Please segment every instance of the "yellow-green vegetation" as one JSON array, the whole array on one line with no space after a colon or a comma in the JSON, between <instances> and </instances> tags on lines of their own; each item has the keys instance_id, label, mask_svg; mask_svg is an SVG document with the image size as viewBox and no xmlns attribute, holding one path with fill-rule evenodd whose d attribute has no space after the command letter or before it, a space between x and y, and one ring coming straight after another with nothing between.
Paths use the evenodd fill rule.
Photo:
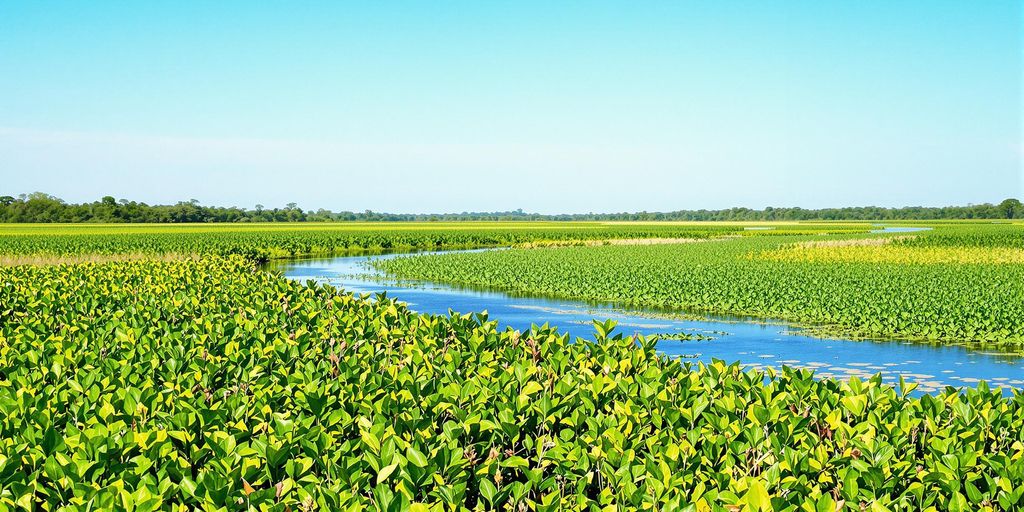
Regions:
<instances>
[{"instance_id":1,"label":"yellow-green vegetation","mask_svg":"<svg viewBox=\"0 0 1024 512\"><path fill-rule=\"evenodd\" d=\"M666 245L555 248L408 257L378 262L379 267L398 276L523 292L715 314L729 314L782 319L815 326L823 333L836 335L969 342L1022 343L1024 333L1024 225L952 224L934 226L934 230L909 234L817 236L750 236L711 242Z\"/></svg>"},{"instance_id":2,"label":"yellow-green vegetation","mask_svg":"<svg viewBox=\"0 0 1024 512\"><path fill-rule=\"evenodd\" d=\"M256 269L251 261L213 256L189 261L0 267L0 508L34 510L700 510L1012 510L1024 503L1024 394L1008 398L986 388L914 398L877 380L818 381L808 372L760 373L722 364L695 368L658 355L654 341L608 335L612 324L597 324L594 342L573 342L551 330L501 331L483 316L423 317L388 299L366 300L323 285L295 283ZM536 252L622 250L614 247Z\"/></svg>"},{"instance_id":3,"label":"yellow-green vegetation","mask_svg":"<svg viewBox=\"0 0 1024 512\"><path fill-rule=\"evenodd\" d=\"M298 256L342 254L357 251L472 248L531 244L546 245L566 245L621 240L666 239L699 239L752 233L735 223L668 223L532 222L505 223L499 222L397 222L385 223L289 224L92 225L86 224L0 224L0 264L42 263L63 263L81 261L100 261L104 255L123 260L127 254L143 258L239 254L256 261ZM769 234L834 232L864 232L872 229L869 223L838 223L834 224L791 224L774 226L772 231L756 232Z\"/></svg>"},{"instance_id":4,"label":"yellow-green vegetation","mask_svg":"<svg viewBox=\"0 0 1024 512\"><path fill-rule=\"evenodd\" d=\"M786 245L778 249L750 256L780 261L893 263L904 264L1024 264L1024 228L1011 225L977 226L972 227L962 226L945 226L934 234L897 236L868 238L863 237L805 241Z\"/></svg>"},{"instance_id":5,"label":"yellow-green vegetation","mask_svg":"<svg viewBox=\"0 0 1024 512\"><path fill-rule=\"evenodd\" d=\"M222 255L239 254L258 261L304 255L325 255L365 250L440 249L503 246L540 241L602 240L620 238L675 237L702 238L735 232L739 228L731 226L665 226L657 225L623 226L599 223L466 223L365 223L298 225L265 224L253 225L78 225L0 225L0 257L12 262L31 255L41 262L49 260L59 262L84 256L136 254L143 255Z\"/></svg>"},{"instance_id":6,"label":"yellow-green vegetation","mask_svg":"<svg viewBox=\"0 0 1024 512\"><path fill-rule=\"evenodd\" d=\"M266 258L350 250L582 244L578 247L529 249L396 260L391 270L422 277L505 287L520 281L528 291L816 320L864 333L910 332L938 338L961 329L979 339L1016 340L1020 337L1022 268L1016 263L777 261L770 256L803 247L873 247L905 251L1021 249L1020 226L942 225L932 233L866 235L870 224L764 225L768 230L746 230L743 224L426 223L408 224L185 226L0 226L0 307L0 510L605 510L1013 510L1024 504L1024 394L1007 397L986 387L913 398L911 385L894 388L875 380L816 380L809 371L758 372L720 363L697 367L658 355L657 340L613 336L611 323L596 324L594 341L572 340L549 328L504 332L484 316L419 316L390 299L353 296L325 285L292 282L257 267ZM885 245L819 241L890 238ZM688 239L688 244L667 244L653 240Z\"/></svg>"},{"instance_id":7,"label":"yellow-green vegetation","mask_svg":"<svg viewBox=\"0 0 1024 512\"><path fill-rule=\"evenodd\" d=\"M895 244L849 244L838 250L836 246L811 242L794 244L774 251L763 252L755 257L779 261L816 262L822 263L839 262L890 263L901 264L931 264L935 263L950 264L1024 264L1024 249L1000 247L917 247Z\"/></svg>"}]
</instances>

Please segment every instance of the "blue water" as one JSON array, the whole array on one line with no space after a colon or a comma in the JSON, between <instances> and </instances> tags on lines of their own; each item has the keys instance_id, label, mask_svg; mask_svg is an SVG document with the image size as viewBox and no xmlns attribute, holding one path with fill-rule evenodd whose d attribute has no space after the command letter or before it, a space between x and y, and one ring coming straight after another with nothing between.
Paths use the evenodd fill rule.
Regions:
<instances>
[{"instance_id":1,"label":"blue water","mask_svg":"<svg viewBox=\"0 0 1024 512\"><path fill-rule=\"evenodd\" d=\"M546 323L574 336L593 338L592 319L612 319L618 322L617 333L646 335L681 333L713 337L709 340L662 340L657 347L666 354L688 360L709 362L713 359L736 361L753 368L780 368L784 366L813 369L818 376L844 379L854 376L864 379L880 372L885 381L895 383L902 374L904 381L918 383L917 393L936 392L948 386L972 386L982 379L1008 393L1015 388L1024 388L1024 361L1018 356L996 352L971 350L955 346L942 346L894 341L863 341L822 339L801 334L800 330L782 323L769 323L713 318L692 321L651 316L664 313L624 310L608 305L596 305L578 301L533 297L517 297L501 292L463 289L435 283L400 281L386 278L365 264L370 258L393 258L399 254L370 256L352 256L279 262L274 267L290 279L326 282L350 292L370 295L383 292L408 304L411 310L429 314L466 313L484 311L501 325L521 330Z\"/></svg>"},{"instance_id":2,"label":"blue water","mask_svg":"<svg viewBox=\"0 0 1024 512\"><path fill-rule=\"evenodd\" d=\"M869 233L906 233L926 231L931 230L931 227L917 227L895 226L889 226L875 225L880 228L873 230Z\"/></svg>"}]
</instances>

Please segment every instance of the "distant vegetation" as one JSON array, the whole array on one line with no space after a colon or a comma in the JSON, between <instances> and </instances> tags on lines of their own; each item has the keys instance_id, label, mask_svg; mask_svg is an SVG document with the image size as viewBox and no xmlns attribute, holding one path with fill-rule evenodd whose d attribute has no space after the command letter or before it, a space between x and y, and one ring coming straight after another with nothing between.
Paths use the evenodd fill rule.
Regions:
<instances>
[{"instance_id":1,"label":"distant vegetation","mask_svg":"<svg viewBox=\"0 0 1024 512\"><path fill-rule=\"evenodd\" d=\"M284 208L265 209L261 204L253 208L202 206L195 200L169 205L154 205L106 196L93 203L72 204L44 193L38 193L16 196L0 196L0 223L80 223L183 223L282 222L381 221L420 221L507 220L568 221L572 220L627 221L791 221L814 220L931 220L954 219L1024 219L1024 206L1018 199L1006 199L1000 203L963 206L883 208L871 206L821 209L785 208L769 207L763 210L736 208L720 210L682 210L670 212L605 213L543 215L520 210L499 212L472 212L437 214L394 214L369 211L362 212L318 210L303 210L295 203L290 203Z\"/></svg>"},{"instance_id":2,"label":"distant vegetation","mask_svg":"<svg viewBox=\"0 0 1024 512\"><path fill-rule=\"evenodd\" d=\"M550 222L452 223L353 223L331 224L233 224L144 226L138 225L70 225L10 224L0 227L0 264L98 262L125 259L174 259L212 255L224 256L238 254L256 262L296 256L325 255L366 251L395 250L450 249L536 244L569 245L605 240L654 238L665 239L697 239L741 233L743 227L733 225L617 224ZM816 224L804 224L788 226L799 231L863 232L871 228L867 224Z\"/></svg>"},{"instance_id":3,"label":"distant vegetation","mask_svg":"<svg viewBox=\"0 0 1024 512\"><path fill-rule=\"evenodd\" d=\"M641 239L690 240L736 235L754 235L775 236L789 234L840 233L865 233L873 228L869 223L809 223L773 225L771 230L746 231L742 225L709 223L699 225L656 223L613 224L594 222L538 222L338 223L327 224L319 223L296 224L282 223L181 225L81 224L72 225L10 224L0 226L0 264L46 264L92 262L132 259L160 260L189 258L211 255L242 255L255 262L299 256L325 256L345 253L408 250L460 249L505 246L559 246L613 243L617 240L627 243Z\"/></svg>"}]
</instances>

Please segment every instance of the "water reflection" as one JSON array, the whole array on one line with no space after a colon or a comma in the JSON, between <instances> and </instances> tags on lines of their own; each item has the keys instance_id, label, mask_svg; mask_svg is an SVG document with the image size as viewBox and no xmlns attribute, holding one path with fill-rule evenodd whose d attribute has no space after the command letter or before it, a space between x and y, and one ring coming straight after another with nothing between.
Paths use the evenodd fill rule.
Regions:
<instances>
[{"instance_id":1,"label":"water reflection","mask_svg":"<svg viewBox=\"0 0 1024 512\"><path fill-rule=\"evenodd\" d=\"M891 226L875 225L880 228L873 230L869 233L903 233L918 232L931 230L934 228L928 227L918 227L896 226Z\"/></svg>"}]
</instances>

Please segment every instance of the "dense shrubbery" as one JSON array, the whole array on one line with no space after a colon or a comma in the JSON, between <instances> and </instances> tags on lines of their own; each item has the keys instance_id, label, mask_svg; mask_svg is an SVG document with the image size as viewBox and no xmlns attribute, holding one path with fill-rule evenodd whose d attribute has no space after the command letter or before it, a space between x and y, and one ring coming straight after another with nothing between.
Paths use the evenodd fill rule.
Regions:
<instances>
[{"instance_id":1,"label":"dense shrubbery","mask_svg":"<svg viewBox=\"0 0 1024 512\"><path fill-rule=\"evenodd\" d=\"M421 510L506 509L571 510L627 509L766 510L949 510L1012 509L1024 504L1024 394L1006 398L986 388L916 398L876 381L815 381L807 371L771 376L721 364L696 369L657 355L653 342L605 336L609 325L598 325L596 342L574 343L553 331L500 332L482 317L421 317L384 298L372 302L317 284L299 284L254 269L249 261L211 257L199 261L110 263L101 265L0 267L0 508L87 510Z\"/></svg>"}]
</instances>

